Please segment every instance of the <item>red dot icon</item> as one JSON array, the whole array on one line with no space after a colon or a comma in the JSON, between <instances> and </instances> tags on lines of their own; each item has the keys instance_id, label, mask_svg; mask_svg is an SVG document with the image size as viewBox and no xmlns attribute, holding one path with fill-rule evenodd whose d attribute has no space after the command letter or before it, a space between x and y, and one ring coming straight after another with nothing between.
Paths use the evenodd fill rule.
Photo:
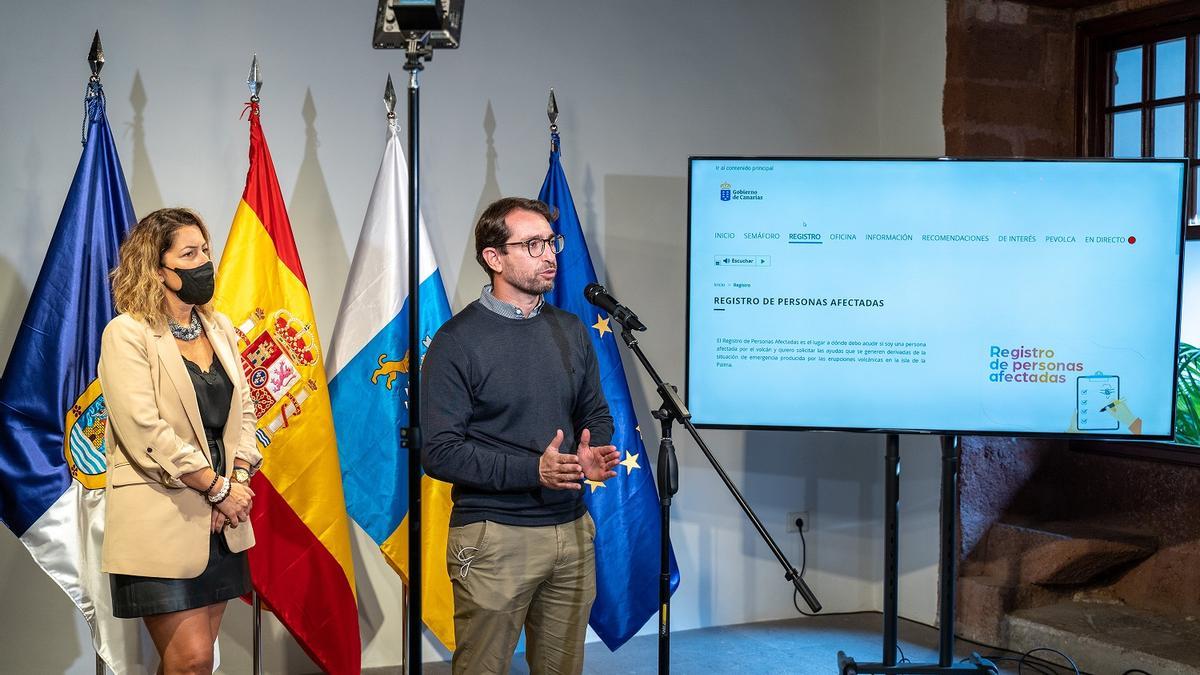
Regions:
<instances>
[{"instance_id":1,"label":"red dot icon","mask_svg":"<svg viewBox=\"0 0 1200 675\"><path fill-rule=\"evenodd\" d=\"M1136 237L1132 236L1128 236L1128 242L1131 246L1132 245L1136 243Z\"/></svg>"}]
</instances>

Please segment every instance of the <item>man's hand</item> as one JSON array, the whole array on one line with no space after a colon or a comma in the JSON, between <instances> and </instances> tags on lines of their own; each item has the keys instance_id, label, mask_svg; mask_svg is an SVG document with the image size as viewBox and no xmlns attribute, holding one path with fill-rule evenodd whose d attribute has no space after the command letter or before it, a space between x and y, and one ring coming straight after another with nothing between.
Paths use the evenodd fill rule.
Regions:
<instances>
[{"instance_id":1,"label":"man's hand","mask_svg":"<svg viewBox=\"0 0 1200 675\"><path fill-rule=\"evenodd\" d=\"M580 490L581 486L578 481L584 477L584 473L580 463L580 458L574 455L560 453L559 448L564 438L562 430L558 429L554 438L546 448L539 462L539 478L542 485L551 489L567 489Z\"/></svg>"},{"instance_id":2,"label":"man's hand","mask_svg":"<svg viewBox=\"0 0 1200 675\"><path fill-rule=\"evenodd\" d=\"M600 482L617 475L612 469L619 463L620 453L614 445L590 446L590 430L585 428L581 434L577 450L578 460L587 479Z\"/></svg>"}]
</instances>

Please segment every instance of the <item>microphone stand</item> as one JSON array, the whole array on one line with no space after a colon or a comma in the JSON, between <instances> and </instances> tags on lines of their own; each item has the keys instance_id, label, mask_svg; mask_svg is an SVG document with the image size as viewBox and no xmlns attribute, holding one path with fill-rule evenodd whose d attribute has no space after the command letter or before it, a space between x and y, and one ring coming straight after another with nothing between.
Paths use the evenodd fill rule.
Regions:
<instances>
[{"instance_id":1,"label":"microphone stand","mask_svg":"<svg viewBox=\"0 0 1200 675\"><path fill-rule=\"evenodd\" d=\"M691 421L691 415L674 386L663 381L640 347L634 332L622 324L621 338L636 357L653 381L662 399L662 404L652 415L661 422L662 436L657 464L657 477L661 510L661 550L659 596L660 614L659 643L659 673L669 672L670 539L669 534L670 510L672 499L678 488L678 467L671 435L671 425L677 421L684 426L785 571L784 578L791 583L813 612L819 612L822 607L817 598L779 547L708 447Z\"/></svg>"}]
</instances>

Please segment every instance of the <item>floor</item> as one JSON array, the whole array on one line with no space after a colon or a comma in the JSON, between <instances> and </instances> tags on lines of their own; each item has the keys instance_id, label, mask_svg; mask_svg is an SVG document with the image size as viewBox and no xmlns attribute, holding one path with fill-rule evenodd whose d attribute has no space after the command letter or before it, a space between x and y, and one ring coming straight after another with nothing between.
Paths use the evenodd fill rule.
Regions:
<instances>
[{"instance_id":1,"label":"floor","mask_svg":"<svg viewBox=\"0 0 1200 675\"><path fill-rule=\"evenodd\" d=\"M881 658L881 615L876 612L796 619L676 632L671 637L671 673L721 675L732 673L760 675L777 674L798 675L838 673L837 654L840 649L859 662L879 662ZM600 675L637 675L657 673L657 636L636 636L614 654L601 643L588 643L584 673ZM900 646L907 658L920 663L937 663L937 633L934 628L901 620L899 630ZM1018 673L1018 654L1004 654L998 650L958 640L955 660L967 657L973 652L1000 658L995 661L1005 675ZM1055 668L1042 662L1033 668L1027 662L1022 671L1025 675L1075 673L1071 668ZM432 675L443 675L451 672L448 663L426 663L423 672ZM511 674L530 673L521 652L513 660ZM1042 653L1047 658L1055 658L1053 654Z\"/></svg>"}]
</instances>

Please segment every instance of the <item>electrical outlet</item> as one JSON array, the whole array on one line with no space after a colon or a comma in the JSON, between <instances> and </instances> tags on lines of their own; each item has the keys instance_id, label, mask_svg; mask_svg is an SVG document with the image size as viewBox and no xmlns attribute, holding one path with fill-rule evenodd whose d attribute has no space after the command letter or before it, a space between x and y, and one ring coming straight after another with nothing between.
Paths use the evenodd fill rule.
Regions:
<instances>
[{"instance_id":1,"label":"electrical outlet","mask_svg":"<svg viewBox=\"0 0 1200 675\"><path fill-rule=\"evenodd\" d=\"M787 516L787 521L786 532L791 533L797 533L801 531L796 525L796 520L801 519L803 523L803 531L807 533L810 529L811 523L807 512L789 512Z\"/></svg>"}]
</instances>

